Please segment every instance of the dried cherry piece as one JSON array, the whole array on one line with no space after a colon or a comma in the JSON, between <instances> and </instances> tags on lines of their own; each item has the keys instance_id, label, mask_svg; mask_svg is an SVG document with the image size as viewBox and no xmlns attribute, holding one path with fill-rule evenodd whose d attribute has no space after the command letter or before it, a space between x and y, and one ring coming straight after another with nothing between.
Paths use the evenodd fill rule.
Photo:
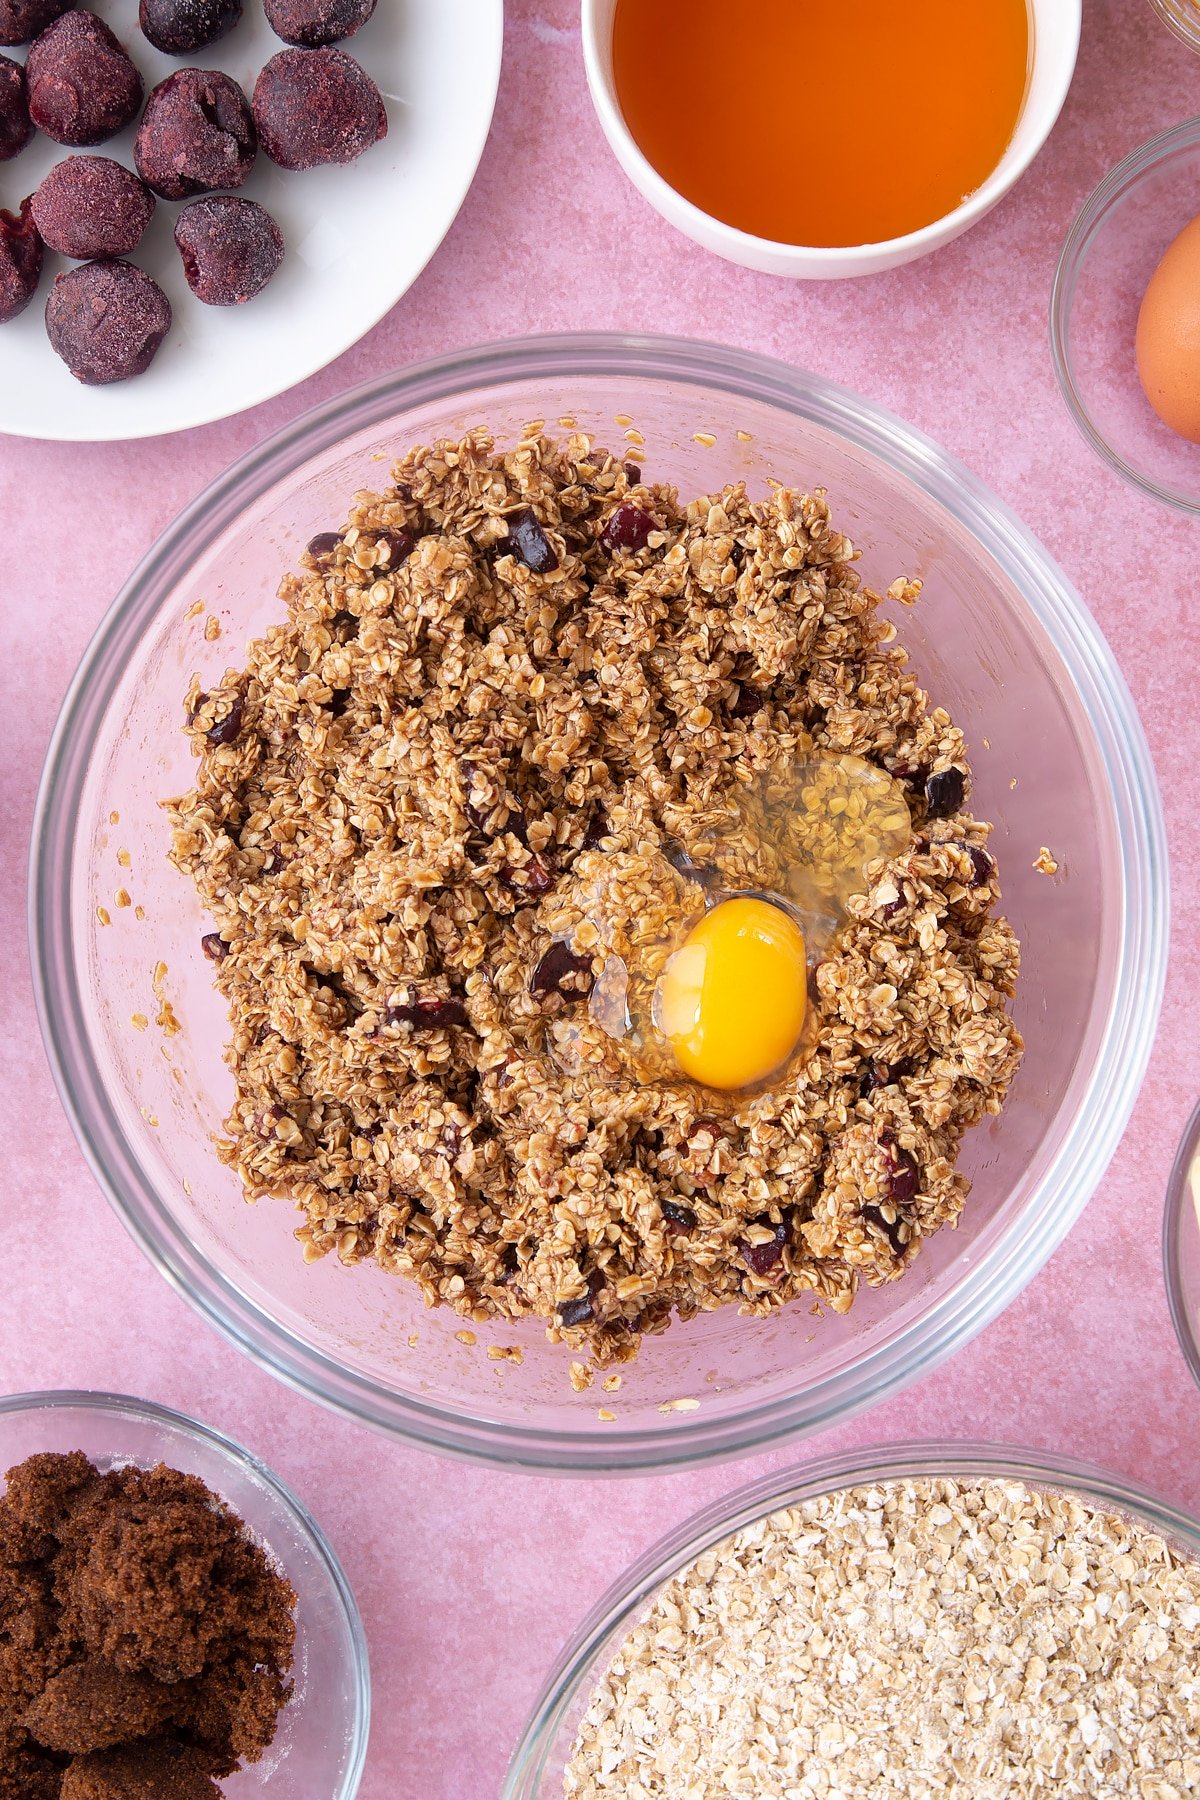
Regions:
<instances>
[{"instance_id":1,"label":"dried cherry piece","mask_svg":"<svg viewBox=\"0 0 1200 1800\"><path fill-rule=\"evenodd\" d=\"M780 1262L790 1234L790 1227L787 1218L776 1223L765 1217L751 1222L768 1230L773 1234L770 1242L753 1244L744 1239L737 1239L737 1246L747 1266L754 1275L765 1276Z\"/></svg>"},{"instance_id":2,"label":"dried cherry piece","mask_svg":"<svg viewBox=\"0 0 1200 1800\"><path fill-rule=\"evenodd\" d=\"M385 567L387 572L395 570L411 555L415 547L416 539L405 527L381 533L377 545L387 545L389 550L389 559Z\"/></svg>"},{"instance_id":3,"label":"dried cherry piece","mask_svg":"<svg viewBox=\"0 0 1200 1800\"><path fill-rule=\"evenodd\" d=\"M753 716L763 709L766 703L766 697L757 690L745 683L737 685L736 696L729 710L734 717L744 719Z\"/></svg>"},{"instance_id":4,"label":"dried cherry piece","mask_svg":"<svg viewBox=\"0 0 1200 1800\"><path fill-rule=\"evenodd\" d=\"M264 10L268 23L276 35L291 45L310 48L323 47L354 35L373 15L377 0L264 0Z\"/></svg>"},{"instance_id":5,"label":"dried cherry piece","mask_svg":"<svg viewBox=\"0 0 1200 1800\"><path fill-rule=\"evenodd\" d=\"M236 26L242 15L242 0L139 0L139 24L144 35L155 48L168 55L185 56L190 55L225 36Z\"/></svg>"},{"instance_id":6,"label":"dried cherry piece","mask_svg":"<svg viewBox=\"0 0 1200 1800\"><path fill-rule=\"evenodd\" d=\"M177 221L174 236L189 287L204 304L216 306L242 305L260 293L276 272L284 255L283 235L273 217L257 203L237 196L220 195L197 199L183 209Z\"/></svg>"},{"instance_id":7,"label":"dried cherry piece","mask_svg":"<svg viewBox=\"0 0 1200 1800\"><path fill-rule=\"evenodd\" d=\"M927 777L925 784L926 815L931 819L949 818L961 808L965 791L965 779L962 771L953 766L945 770L934 772Z\"/></svg>"},{"instance_id":8,"label":"dried cherry piece","mask_svg":"<svg viewBox=\"0 0 1200 1800\"><path fill-rule=\"evenodd\" d=\"M47 246L63 255L78 259L121 257L133 250L143 237L156 207L153 196L135 174L123 165L106 156L70 156L53 167L31 197L34 220Z\"/></svg>"},{"instance_id":9,"label":"dried cherry piece","mask_svg":"<svg viewBox=\"0 0 1200 1800\"><path fill-rule=\"evenodd\" d=\"M46 28L32 44L25 64L30 114L34 124L56 142L73 146L98 145L130 124L141 104L144 90L140 74L112 30L91 12L80 10L65 13Z\"/></svg>"},{"instance_id":10,"label":"dried cherry piece","mask_svg":"<svg viewBox=\"0 0 1200 1800\"><path fill-rule=\"evenodd\" d=\"M622 502L611 513L600 535L600 544L610 552L619 549L638 551L646 547L650 533L658 528L655 520L641 508L630 502Z\"/></svg>"},{"instance_id":11,"label":"dried cherry piece","mask_svg":"<svg viewBox=\"0 0 1200 1800\"><path fill-rule=\"evenodd\" d=\"M208 742L217 747L229 745L235 741L240 732L243 721L245 704L244 694L238 693L234 698L229 711L223 718L212 725L205 734ZM208 695L201 695L197 705L197 710L208 701Z\"/></svg>"},{"instance_id":12,"label":"dried cherry piece","mask_svg":"<svg viewBox=\"0 0 1200 1800\"><path fill-rule=\"evenodd\" d=\"M457 996L433 996L418 998L411 989L408 1001L401 1003L390 1002L384 1009L384 1021L389 1024L406 1024L417 1030L444 1029L467 1026L469 1021L465 1003Z\"/></svg>"},{"instance_id":13,"label":"dried cherry piece","mask_svg":"<svg viewBox=\"0 0 1200 1800\"><path fill-rule=\"evenodd\" d=\"M587 1277L587 1293L562 1303L557 1308L558 1323L565 1327L572 1327L591 1322L595 1317L595 1301L605 1284L603 1275L596 1269Z\"/></svg>"},{"instance_id":14,"label":"dried cherry piece","mask_svg":"<svg viewBox=\"0 0 1200 1800\"><path fill-rule=\"evenodd\" d=\"M983 886L991 879L995 872L995 862L991 855L980 846L964 844L963 848L972 866L973 875L969 885L973 887Z\"/></svg>"},{"instance_id":15,"label":"dried cherry piece","mask_svg":"<svg viewBox=\"0 0 1200 1800\"><path fill-rule=\"evenodd\" d=\"M610 822L603 808L598 808L592 813L585 830L581 848L587 850L596 848L611 829Z\"/></svg>"},{"instance_id":16,"label":"dried cherry piece","mask_svg":"<svg viewBox=\"0 0 1200 1800\"><path fill-rule=\"evenodd\" d=\"M0 161L8 160L16 156L32 138L34 129L29 112L24 68L9 57L0 56Z\"/></svg>"},{"instance_id":17,"label":"dried cherry piece","mask_svg":"<svg viewBox=\"0 0 1200 1800\"><path fill-rule=\"evenodd\" d=\"M215 963L224 960L229 953L229 948L218 932L205 933L201 939L201 945L204 955L211 961Z\"/></svg>"},{"instance_id":18,"label":"dried cherry piece","mask_svg":"<svg viewBox=\"0 0 1200 1800\"><path fill-rule=\"evenodd\" d=\"M256 159L257 136L249 105L240 86L225 73L185 67L155 86L148 99L134 144L134 160L141 178L162 198L177 201L220 188L238 188L244 184Z\"/></svg>"},{"instance_id":19,"label":"dried cherry piece","mask_svg":"<svg viewBox=\"0 0 1200 1800\"><path fill-rule=\"evenodd\" d=\"M532 508L523 507L506 516L507 536L503 548L534 573L543 574L553 571L559 566L559 560L545 532Z\"/></svg>"},{"instance_id":20,"label":"dried cherry piece","mask_svg":"<svg viewBox=\"0 0 1200 1800\"><path fill-rule=\"evenodd\" d=\"M697 1227L698 1219L696 1213L690 1208L669 1199L665 1199L660 1202L661 1211L668 1226L674 1231L689 1232Z\"/></svg>"},{"instance_id":21,"label":"dried cherry piece","mask_svg":"<svg viewBox=\"0 0 1200 1800\"><path fill-rule=\"evenodd\" d=\"M73 0L0 0L0 45L10 46L29 43L73 5Z\"/></svg>"},{"instance_id":22,"label":"dried cherry piece","mask_svg":"<svg viewBox=\"0 0 1200 1800\"><path fill-rule=\"evenodd\" d=\"M29 303L37 289L41 276L43 260L43 244L32 217L29 199L22 203L19 214L0 209L0 324L19 315Z\"/></svg>"},{"instance_id":23,"label":"dried cherry piece","mask_svg":"<svg viewBox=\"0 0 1200 1800\"><path fill-rule=\"evenodd\" d=\"M640 485L642 480L642 470L636 463L627 459L622 466L628 482L632 485Z\"/></svg>"},{"instance_id":24,"label":"dried cherry piece","mask_svg":"<svg viewBox=\"0 0 1200 1800\"><path fill-rule=\"evenodd\" d=\"M885 1133L880 1140L888 1173L888 1198L897 1206L910 1203L917 1195L920 1177L919 1166L913 1153L899 1145L893 1134Z\"/></svg>"},{"instance_id":25,"label":"dried cherry piece","mask_svg":"<svg viewBox=\"0 0 1200 1800\"><path fill-rule=\"evenodd\" d=\"M541 996L557 993L568 999L583 999L591 992L594 982L591 957L571 951L566 941L555 940L539 960L532 973L529 984L531 993Z\"/></svg>"},{"instance_id":26,"label":"dried cherry piece","mask_svg":"<svg viewBox=\"0 0 1200 1800\"><path fill-rule=\"evenodd\" d=\"M335 532L324 532L316 535L308 541L306 548L307 554L317 560L325 558L333 554L342 540L340 534Z\"/></svg>"},{"instance_id":27,"label":"dried cherry piece","mask_svg":"<svg viewBox=\"0 0 1200 1800\"><path fill-rule=\"evenodd\" d=\"M89 261L57 277L46 305L46 329L52 346L78 380L89 385L102 385L139 375L148 367L171 326L172 315L167 296L144 270L121 260Z\"/></svg>"},{"instance_id":28,"label":"dried cherry piece","mask_svg":"<svg viewBox=\"0 0 1200 1800\"><path fill-rule=\"evenodd\" d=\"M303 170L328 163L350 163L387 134L388 126L386 110L378 87L355 60L337 48L289 49L276 54L261 69L253 91L253 115L264 151L279 166L292 170Z\"/></svg>"},{"instance_id":29,"label":"dried cherry piece","mask_svg":"<svg viewBox=\"0 0 1200 1800\"><path fill-rule=\"evenodd\" d=\"M901 1220L899 1216L890 1222L879 1207L874 1205L867 1205L862 1208L863 1217L872 1221L884 1231L894 1252L898 1256L904 1252L905 1242L901 1235Z\"/></svg>"},{"instance_id":30,"label":"dried cherry piece","mask_svg":"<svg viewBox=\"0 0 1200 1800\"><path fill-rule=\"evenodd\" d=\"M551 870L539 856L531 855L527 864L520 866L506 864L500 872L500 881L511 890L534 897L543 895L554 886L554 877Z\"/></svg>"}]
</instances>

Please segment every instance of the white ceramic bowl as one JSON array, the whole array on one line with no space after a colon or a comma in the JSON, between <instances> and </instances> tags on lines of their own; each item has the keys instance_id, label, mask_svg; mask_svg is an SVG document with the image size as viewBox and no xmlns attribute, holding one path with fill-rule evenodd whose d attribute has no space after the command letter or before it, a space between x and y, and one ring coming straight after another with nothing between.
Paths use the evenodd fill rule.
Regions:
<instances>
[{"instance_id":1,"label":"white ceramic bowl","mask_svg":"<svg viewBox=\"0 0 1200 1800\"><path fill-rule=\"evenodd\" d=\"M1032 54L1027 92L1014 135L1001 162L984 183L961 205L928 227L887 241L847 247L816 247L787 244L749 234L717 220L677 192L643 155L624 120L616 96L612 52L612 32L617 0L582 0L582 41L589 89L604 132L627 176L663 217L693 240L729 260L763 272L799 279L833 279L875 273L912 261L950 242L988 212L1025 172L1051 132L1067 94L1075 67L1081 26L1082 0L1029 0Z\"/></svg>"}]
</instances>

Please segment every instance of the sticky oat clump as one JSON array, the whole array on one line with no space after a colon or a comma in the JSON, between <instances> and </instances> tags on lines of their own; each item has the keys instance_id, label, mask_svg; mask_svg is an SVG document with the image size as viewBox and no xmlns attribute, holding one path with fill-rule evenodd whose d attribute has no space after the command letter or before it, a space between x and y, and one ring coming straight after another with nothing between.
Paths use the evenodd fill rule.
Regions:
<instances>
[{"instance_id":1,"label":"sticky oat clump","mask_svg":"<svg viewBox=\"0 0 1200 1800\"><path fill-rule=\"evenodd\" d=\"M1001 1106L1022 1046L1005 1008L1017 980L1018 944L1002 916L988 827L968 811L969 769L961 731L920 690L820 493L751 500L742 485L689 501L578 435L556 443L534 426L507 451L482 430L405 455L385 492L358 494L343 530L318 537L280 591L287 613L214 688L187 694L188 729L200 761L194 790L169 803L175 864L192 877L214 925L204 944L229 1007L236 1096L222 1152L252 1195L278 1195L302 1209L305 1254L376 1260L475 1322L540 1316L553 1337L608 1361L634 1355L640 1334L725 1303L760 1314L804 1295L844 1312L859 1286L898 1278L928 1235L958 1217L969 1183L954 1165L964 1130ZM605 971L605 930L654 937L715 888L772 890L782 873L768 838L747 832L735 799L772 772L830 753L865 758L904 782L914 827L903 853L877 860L811 978L812 1055L754 1093L714 1096L667 1067L632 1068L589 1002ZM590 916L586 895L605 893L611 930Z\"/></svg>"}]
</instances>

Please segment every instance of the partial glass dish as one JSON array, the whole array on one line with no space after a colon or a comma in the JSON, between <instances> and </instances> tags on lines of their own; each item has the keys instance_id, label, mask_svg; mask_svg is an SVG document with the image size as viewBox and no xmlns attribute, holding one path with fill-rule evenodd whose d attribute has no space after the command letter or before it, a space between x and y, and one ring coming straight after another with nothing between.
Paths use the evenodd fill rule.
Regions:
<instances>
[{"instance_id":1,"label":"partial glass dish","mask_svg":"<svg viewBox=\"0 0 1200 1800\"><path fill-rule=\"evenodd\" d=\"M645 1618L662 1588L708 1549L775 1512L848 1488L886 1482L938 1478L1019 1480L1033 1488L1068 1493L1132 1519L1168 1540L1184 1557L1200 1562L1200 1522L1122 1479L1081 1461L1013 1447L948 1443L905 1444L840 1453L783 1473L772 1473L707 1507L661 1540L620 1577L578 1627L549 1674L507 1772L499 1800L563 1800L563 1772L570 1758L577 1730L595 1689L629 1632Z\"/></svg>"},{"instance_id":2,"label":"partial glass dish","mask_svg":"<svg viewBox=\"0 0 1200 1800\"><path fill-rule=\"evenodd\" d=\"M1028 1283L1082 1211L1118 1140L1144 1073L1163 984L1167 913L1166 848L1154 774L1134 708L1111 654L1062 573L1010 512L935 444L857 396L776 361L716 346L645 337L571 335L490 345L408 369L328 403L257 448L206 491L162 537L108 613L72 684L48 755L34 830L30 899L34 977L48 1054L80 1143L113 1203L153 1262L229 1338L303 1392L429 1449L574 1474L676 1466L744 1454L824 1426L897 1390L969 1340ZM939 1234L900 1283L862 1293L848 1316L816 1318L803 1304L754 1320L725 1308L648 1339L615 1393L573 1391L565 1350L547 1344L540 1321L465 1329L458 1314L426 1311L417 1290L374 1267L303 1262L288 1205L249 1205L212 1146L232 1099L225 1014L199 943L207 926L190 885L169 866L161 798L191 785L194 765L181 728L183 694L193 670L211 684L281 612L276 586L310 537L342 522L351 493L384 482L392 454L483 422L510 440L526 421L571 419L609 444L628 443L649 474L696 495L743 478L760 495L769 478L828 490L836 521L862 549L862 576L881 587L902 571L925 581L921 602L899 622L917 673L968 732L979 815L993 821L1005 907L1025 947L1016 1013L1029 1047L1004 1113L967 1135L961 1163L975 1186L958 1231ZM1058 859L1053 878L1035 869L1043 845ZM489 1359L488 1350L515 1346L524 1361Z\"/></svg>"},{"instance_id":3,"label":"partial glass dish","mask_svg":"<svg viewBox=\"0 0 1200 1800\"><path fill-rule=\"evenodd\" d=\"M1200 9L1193 0L1149 0L1149 4L1173 33L1193 50L1200 51Z\"/></svg>"},{"instance_id":4,"label":"partial glass dish","mask_svg":"<svg viewBox=\"0 0 1200 1800\"><path fill-rule=\"evenodd\" d=\"M1200 208L1200 118L1170 128L1132 152L1098 185L1081 210L1065 240L1053 283L1050 311L1051 349L1059 385L1074 422L1095 451L1124 479L1164 503L1192 514L1200 513L1200 446L1177 435L1157 417L1145 395L1138 376L1135 349L1137 319L1143 294L1167 247Z\"/></svg>"},{"instance_id":5,"label":"partial glass dish","mask_svg":"<svg viewBox=\"0 0 1200 1800\"><path fill-rule=\"evenodd\" d=\"M1184 1132L1169 1179L1164 1224L1164 1271L1170 1312L1183 1355L1196 1382L1200 1385L1200 1104L1197 1105Z\"/></svg>"},{"instance_id":6,"label":"partial glass dish","mask_svg":"<svg viewBox=\"0 0 1200 1800\"><path fill-rule=\"evenodd\" d=\"M321 1528L287 1487L258 1459L219 1432L164 1407L125 1396L79 1391L50 1391L0 1398L0 1477L33 1453L82 1451L100 1469L129 1463L148 1468L159 1462L200 1478L233 1508L286 1575L298 1597L293 1697L281 1713L275 1740L258 1764L251 1764L221 1784L229 1800L250 1800L270 1786L274 1800L353 1800L359 1789L366 1757L370 1718L370 1678L364 1629L349 1583Z\"/></svg>"}]
</instances>

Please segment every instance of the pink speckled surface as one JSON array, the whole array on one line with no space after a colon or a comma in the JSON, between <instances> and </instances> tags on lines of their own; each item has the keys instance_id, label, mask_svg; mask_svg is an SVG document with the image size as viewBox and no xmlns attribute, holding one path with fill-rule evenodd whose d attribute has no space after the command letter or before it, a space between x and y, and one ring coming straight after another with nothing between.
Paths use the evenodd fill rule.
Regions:
<instances>
[{"instance_id":1,"label":"pink speckled surface","mask_svg":"<svg viewBox=\"0 0 1200 1800\"><path fill-rule=\"evenodd\" d=\"M0 510L7 556L1 583L9 642L0 677L0 881L11 937L2 996L6 1275L0 1291L0 1386L7 1390L74 1385L128 1389L197 1413L255 1448L293 1484L327 1527L361 1598L376 1680L372 1746L362 1800L489 1800L551 1658L584 1611L632 1556L699 1505L805 1453L797 1449L699 1474L592 1484L544 1481L440 1462L373 1437L289 1394L209 1332L144 1262L100 1195L62 1117L40 1050L21 937L29 824L38 772L58 704L85 643L137 559L181 506L246 448L321 398L399 363L487 337L570 327L642 327L730 341L801 363L864 392L930 433L989 482L1039 534L1081 590L1116 650L1144 720L1163 785L1173 859L1175 919L1167 1000L1150 1074L1123 1144L1083 1222L1023 1298L952 1363L893 1402L812 1444L823 1449L935 1434L1020 1440L1092 1457L1200 1511L1200 1404L1171 1334L1158 1259L1161 1201L1173 1149L1196 1095L1200 1050L1200 860L1194 823L1200 755L1192 603L1199 525L1140 501L1095 459L1070 425L1053 382L1044 315L1056 254L1078 205L1106 169L1148 135L1200 109L1200 61L1169 35L1143 0L1087 0L1082 58L1063 120L1029 175L986 221L931 260L859 283L801 287L722 264L678 237L634 194L614 164L587 105L573 0L509 0L506 56L496 120L476 185L440 253L396 311L341 361L273 404L227 423L148 444L67 447L0 439Z\"/></svg>"}]
</instances>

